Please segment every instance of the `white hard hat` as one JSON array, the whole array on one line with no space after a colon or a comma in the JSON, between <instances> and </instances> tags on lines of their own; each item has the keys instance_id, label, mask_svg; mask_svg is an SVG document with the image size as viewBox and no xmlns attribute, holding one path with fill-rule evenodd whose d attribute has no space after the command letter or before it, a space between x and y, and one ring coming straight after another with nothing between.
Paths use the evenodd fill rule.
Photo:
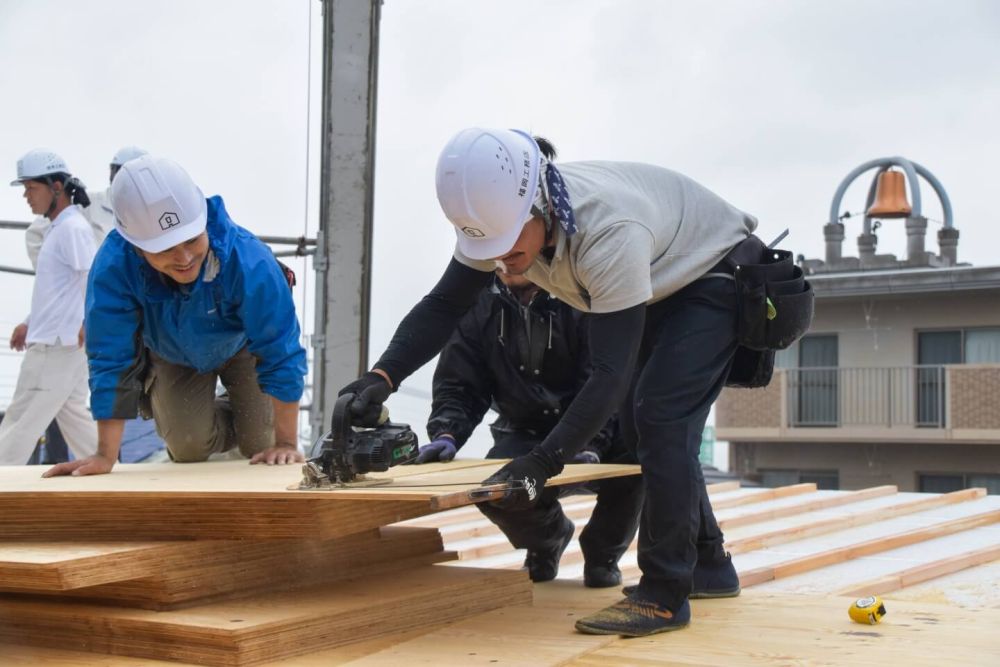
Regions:
<instances>
[{"instance_id":1,"label":"white hard hat","mask_svg":"<svg viewBox=\"0 0 1000 667\"><path fill-rule=\"evenodd\" d=\"M116 166L120 167L129 161L149 154L148 152L136 146L126 146L119 149L115 154L110 162L110 166Z\"/></svg>"},{"instance_id":2,"label":"white hard hat","mask_svg":"<svg viewBox=\"0 0 1000 667\"><path fill-rule=\"evenodd\" d=\"M538 145L527 133L517 130L470 128L457 133L446 145L438 160L436 174L437 197L445 215L458 231L458 246L463 255L473 259L492 259L506 254L515 244L525 223L532 218L530 211L539 184L540 152Z\"/></svg>"},{"instance_id":3,"label":"white hard hat","mask_svg":"<svg viewBox=\"0 0 1000 667\"><path fill-rule=\"evenodd\" d=\"M207 204L203 194L182 167L167 159L146 155L125 163L111 184L110 198L115 217L115 228L128 241L146 252L157 253L194 238L205 230L207 218Z\"/></svg>"},{"instance_id":4,"label":"white hard hat","mask_svg":"<svg viewBox=\"0 0 1000 667\"><path fill-rule=\"evenodd\" d=\"M54 174L61 173L70 174L69 170L64 160L55 152L45 149L35 149L27 153L17 161L17 179L11 182L12 186L20 185L27 181Z\"/></svg>"}]
</instances>

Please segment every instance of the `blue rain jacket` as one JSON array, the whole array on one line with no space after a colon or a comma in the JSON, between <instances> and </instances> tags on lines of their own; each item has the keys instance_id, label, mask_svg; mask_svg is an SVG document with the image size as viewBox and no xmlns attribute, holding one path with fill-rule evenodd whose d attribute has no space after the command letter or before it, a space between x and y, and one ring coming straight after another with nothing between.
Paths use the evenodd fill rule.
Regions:
<instances>
[{"instance_id":1,"label":"blue rain jacket","mask_svg":"<svg viewBox=\"0 0 1000 667\"><path fill-rule=\"evenodd\" d=\"M111 232L99 249L89 275L86 302L86 344L89 363L92 414L95 419L130 419L136 416L144 378L144 346L171 363L192 367L202 374L219 368L245 346L257 358L258 381L263 392L281 401L294 402L302 397L306 372L306 353L300 342L300 331L289 286L271 250L251 233L235 224L229 217L219 196L208 198L207 229L210 249L197 280L186 286L169 285L116 230Z\"/></svg>"}]
</instances>

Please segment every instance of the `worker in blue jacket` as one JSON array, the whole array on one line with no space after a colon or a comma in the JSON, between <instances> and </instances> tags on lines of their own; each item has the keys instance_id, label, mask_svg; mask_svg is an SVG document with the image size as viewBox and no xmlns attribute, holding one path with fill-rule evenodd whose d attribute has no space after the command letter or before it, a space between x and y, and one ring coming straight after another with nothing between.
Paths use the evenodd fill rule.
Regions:
<instances>
[{"instance_id":1,"label":"worker in blue jacket","mask_svg":"<svg viewBox=\"0 0 1000 667\"><path fill-rule=\"evenodd\" d=\"M285 275L270 250L255 236L231 221L219 196L207 199L179 164L149 155L125 163L110 186L116 226L99 250L88 280L85 327L91 391L91 410L98 423L98 451L91 457L54 466L44 476L109 473L117 462L124 422L139 411L153 418L174 462L203 461L213 454L235 448L252 463L282 464L303 461L297 445L298 413L307 368L294 306ZM220 380L227 393L217 398L216 387Z\"/></svg>"}]
</instances>

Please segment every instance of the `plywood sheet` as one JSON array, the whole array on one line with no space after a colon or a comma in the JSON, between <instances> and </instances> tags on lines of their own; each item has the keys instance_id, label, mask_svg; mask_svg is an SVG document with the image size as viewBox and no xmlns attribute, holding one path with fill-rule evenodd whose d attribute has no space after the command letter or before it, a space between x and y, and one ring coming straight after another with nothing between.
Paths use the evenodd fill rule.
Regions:
<instances>
[{"instance_id":1,"label":"plywood sheet","mask_svg":"<svg viewBox=\"0 0 1000 667\"><path fill-rule=\"evenodd\" d=\"M23 600L0 600L0 642L33 644L210 665L251 665L340 645L444 623L502 607L531 604L531 585L525 573L426 566L384 576L288 593L273 594L235 602L217 603L188 610L161 612Z\"/></svg>"},{"instance_id":2,"label":"plywood sheet","mask_svg":"<svg viewBox=\"0 0 1000 667\"><path fill-rule=\"evenodd\" d=\"M437 667L553 666L608 667L623 665L804 665L851 666L861 664L922 666L927 665L993 665L1000 648L1000 639L992 629L1000 624L1000 610L968 610L928 600L889 600L889 614L879 626L861 626L849 621L846 611L852 598L764 594L749 589L736 599L692 600L692 626L679 632L636 639L579 635L572 629L575 620L619 599L619 591L585 589L577 582L564 581L535 585L533 605L469 616L437 629L418 630L264 663L265 667L361 667L427 665ZM168 667L173 664L52 649L0 644L0 664L54 667Z\"/></svg>"},{"instance_id":3,"label":"plywood sheet","mask_svg":"<svg viewBox=\"0 0 1000 667\"><path fill-rule=\"evenodd\" d=\"M493 460L397 467L380 476L391 483L373 488L303 491L287 489L301 479L299 466L251 466L241 461L212 462L193 464L145 464L119 465L110 475L41 479L31 467L0 467L0 534L9 539L33 540L102 539L142 540L157 539L278 539L298 537L324 539L358 532L430 513L451 505L472 503L466 494L505 463ZM563 473L549 482L554 485L579 483L598 478L638 473L638 466L598 464L594 465L567 465Z\"/></svg>"},{"instance_id":4,"label":"plywood sheet","mask_svg":"<svg viewBox=\"0 0 1000 667\"><path fill-rule=\"evenodd\" d=\"M22 569L16 578L0 579L0 591L68 596L108 604L156 609L169 609L216 600L251 596L273 591L332 584L342 580L379 576L389 571L449 560L456 557L453 552L444 552L438 530L412 527L388 527L383 529L329 540L212 541L162 544L161 548L145 546L134 554L118 551L107 562L100 554L84 559L69 557L59 560L58 552L62 549L74 555L76 546L44 545L51 559L44 571L57 573L62 576L31 578L31 568ZM93 573L113 582L66 589L45 587L53 579L59 583L93 580Z\"/></svg>"},{"instance_id":5,"label":"plywood sheet","mask_svg":"<svg viewBox=\"0 0 1000 667\"><path fill-rule=\"evenodd\" d=\"M861 626L849 620L847 610L852 598L834 597L761 595L750 591L736 599L692 601L693 618L691 626L683 631L630 640L620 639L565 663L574 667L608 667L622 665L758 665L762 667L777 665L901 665L914 666L967 665L994 665L1000 652L1000 637L987 629L1000 622L1000 613L981 610L964 610L941 604L892 603L884 621L876 626Z\"/></svg>"}]
</instances>

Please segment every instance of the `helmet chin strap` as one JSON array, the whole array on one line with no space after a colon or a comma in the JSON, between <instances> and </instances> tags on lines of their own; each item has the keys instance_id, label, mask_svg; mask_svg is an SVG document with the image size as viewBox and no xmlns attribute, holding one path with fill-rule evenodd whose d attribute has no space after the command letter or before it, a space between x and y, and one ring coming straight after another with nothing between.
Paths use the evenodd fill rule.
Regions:
<instances>
[{"instance_id":1,"label":"helmet chin strap","mask_svg":"<svg viewBox=\"0 0 1000 667\"><path fill-rule=\"evenodd\" d=\"M52 200L44 217L45 217L52 221L52 215L57 206L57 204L61 191L57 191L55 187L55 181L47 176L46 181L52 195Z\"/></svg>"}]
</instances>

